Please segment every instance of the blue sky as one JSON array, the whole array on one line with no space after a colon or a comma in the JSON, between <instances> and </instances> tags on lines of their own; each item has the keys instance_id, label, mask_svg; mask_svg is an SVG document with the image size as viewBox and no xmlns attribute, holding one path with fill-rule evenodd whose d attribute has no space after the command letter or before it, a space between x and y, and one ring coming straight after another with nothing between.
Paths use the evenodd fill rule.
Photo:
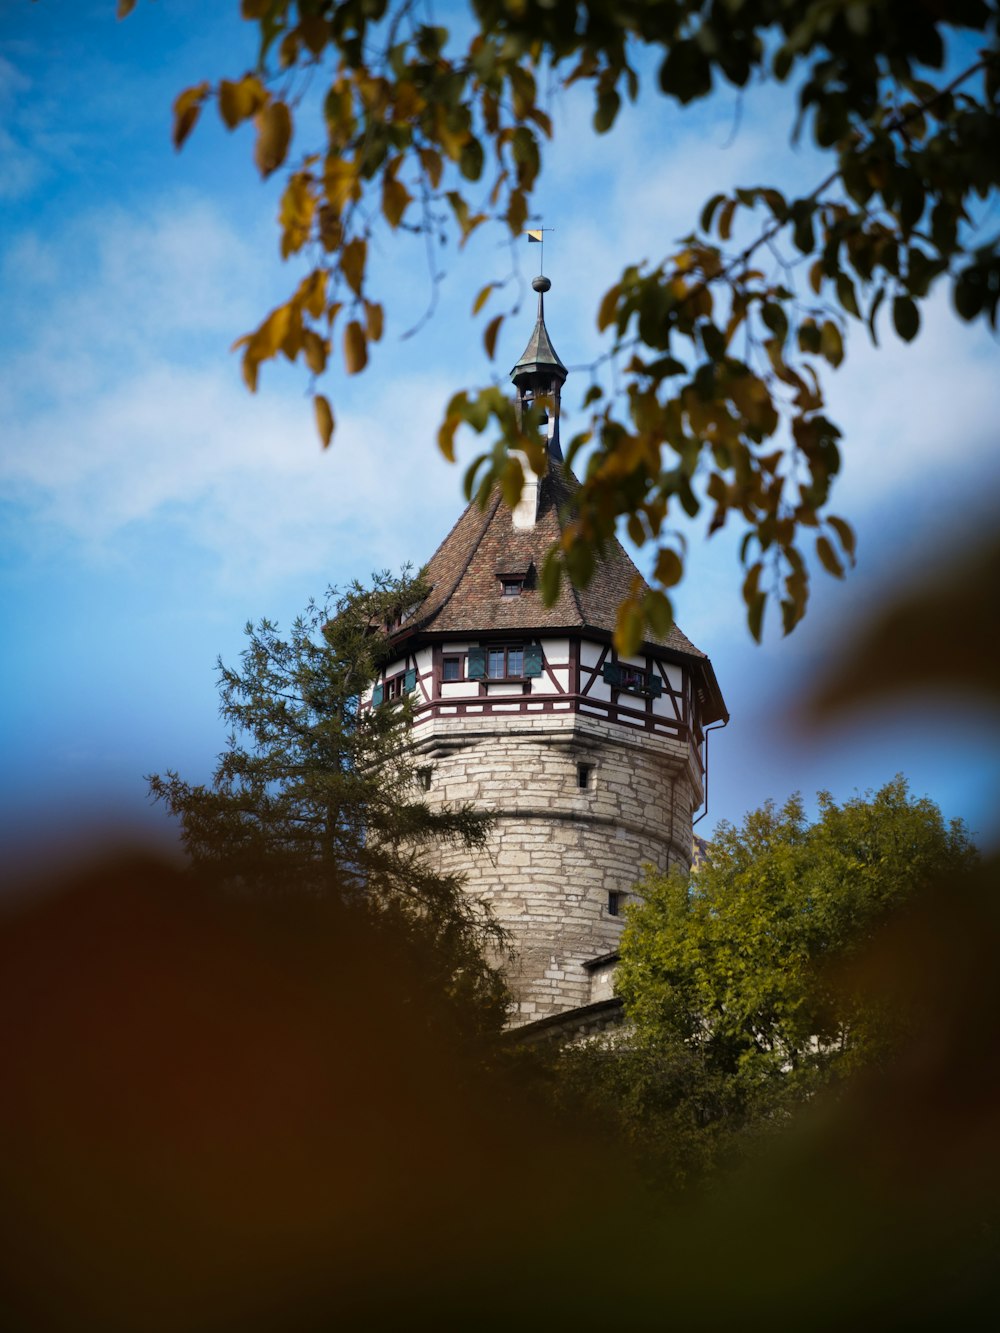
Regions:
<instances>
[{"instance_id":1,"label":"blue sky","mask_svg":"<svg viewBox=\"0 0 1000 1333\"><path fill-rule=\"evenodd\" d=\"M286 624L311 596L377 569L426 560L461 508L461 471L440 460L433 437L446 398L513 365L531 329L531 303L504 325L496 365L487 362L468 310L481 285L508 272L512 253L501 232L484 228L462 254L441 251L442 283L436 316L415 338L401 340L430 295L422 243L408 238L381 242L372 262L388 308L387 337L365 376L329 379L339 427L331 451L319 453L304 374L266 365L256 398L245 391L229 344L293 286L297 271L279 261L274 217L278 185L256 178L248 129L229 136L211 111L179 155L170 147L171 100L200 78L240 75L253 61L252 32L233 3L142 0L129 21L116 23L114 0L11 0L0 39L0 588L6 632L2 662L0 831L8 845L41 857L77 838L93 840L109 829L170 839L164 815L148 805L143 774L173 767L192 780L206 780L224 740L214 685L214 658L236 659L246 620L266 615ZM704 542L692 528L689 576L677 599L678 623L711 656L733 716L729 728L713 739L710 810L699 832L774 797L826 788L842 799L904 771L914 787L992 841L988 825L1000 775L996 739L970 705L942 691L812 733L796 724L796 705L889 587L940 560L989 519L1000 471L995 443L1000 407L997 343L983 330L960 326L943 296L931 304L919 342L906 349L887 334L877 353L852 329L847 363L830 379L830 411L845 429L845 470L835 505L859 530L859 568L841 585L818 573L808 620L791 638L752 645L744 627L733 533ZM788 147L789 93L764 87L741 101L727 91L683 115L654 99L626 112L612 136L593 137L586 100L573 94L552 105L557 132L535 204L553 232L546 245L549 333L567 366L580 368L601 350L593 312L626 261L665 254L716 189L766 180L802 192L820 177L814 156ZM570 413L587 383L581 369L566 386ZM530 279L537 249L515 255Z\"/></svg>"}]
</instances>

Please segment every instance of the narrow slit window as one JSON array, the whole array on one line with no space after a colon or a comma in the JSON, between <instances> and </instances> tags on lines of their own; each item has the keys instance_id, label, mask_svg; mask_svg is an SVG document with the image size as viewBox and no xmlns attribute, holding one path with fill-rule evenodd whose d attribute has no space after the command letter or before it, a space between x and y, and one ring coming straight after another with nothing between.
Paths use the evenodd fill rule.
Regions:
<instances>
[{"instance_id":1,"label":"narrow slit window","mask_svg":"<svg viewBox=\"0 0 1000 1333\"><path fill-rule=\"evenodd\" d=\"M593 764L579 763L577 766L577 787L582 790L590 788L592 784Z\"/></svg>"},{"instance_id":2,"label":"narrow slit window","mask_svg":"<svg viewBox=\"0 0 1000 1333\"><path fill-rule=\"evenodd\" d=\"M608 898L607 909L610 916L620 916L621 904L624 895L619 891L610 890L608 894Z\"/></svg>"}]
</instances>

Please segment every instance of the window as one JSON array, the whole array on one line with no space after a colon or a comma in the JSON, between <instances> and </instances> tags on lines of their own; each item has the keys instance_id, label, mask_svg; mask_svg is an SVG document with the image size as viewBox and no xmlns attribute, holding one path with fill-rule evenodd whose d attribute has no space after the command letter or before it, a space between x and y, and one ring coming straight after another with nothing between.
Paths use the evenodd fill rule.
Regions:
<instances>
[{"instance_id":1,"label":"window","mask_svg":"<svg viewBox=\"0 0 1000 1333\"><path fill-rule=\"evenodd\" d=\"M513 678L519 678L523 677L524 661L523 647L518 646L490 648L487 653L487 678L494 680Z\"/></svg>"},{"instance_id":2,"label":"window","mask_svg":"<svg viewBox=\"0 0 1000 1333\"><path fill-rule=\"evenodd\" d=\"M413 667L388 678L381 687L377 687L372 699L373 706L377 706L384 701L395 701L400 699L406 694L412 693L416 687L416 671Z\"/></svg>"},{"instance_id":3,"label":"window","mask_svg":"<svg viewBox=\"0 0 1000 1333\"><path fill-rule=\"evenodd\" d=\"M503 597L510 597L519 596L522 590L525 581L521 578L515 578L505 578L501 580L501 588Z\"/></svg>"},{"instance_id":4,"label":"window","mask_svg":"<svg viewBox=\"0 0 1000 1333\"><path fill-rule=\"evenodd\" d=\"M607 909L610 916L619 916L624 895L622 892L611 890L608 893Z\"/></svg>"},{"instance_id":5,"label":"window","mask_svg":"<svg viewBox=\"0 0 1000 1333\"><path fill-rule=\"evenodd\" d=\"M432 769L429 765L417 769L417 778L420 789L426 792L431 789Z\"/></svg>"},{"instance_id":6,"label":"window","mask_svg":"<svg viewBox=\"0 0 1000 1333\"><path fill-rule=\"evenodd\" d=\"M604 663L602 673L604 681L616 689L635 694L646 695L652 698L661 697L663 680L655 671L651 673L642 668L627 664L608 660Z\"/></svg>"},{"instance_id":7,"label":"window","mask_svg":"<svg viewBox=\"0 0 1000 1333\"><path fill-rule=\"evenodd\" d=\"M469 680L496 681L514 679L526 679L543 676L544 658L541 644L535 643L526 645L495 645L469 648L467 656L466 675Z\"/></svg>"},{"instance_id":8,"label":"window","mask_svg":"<svg viewBox=\"0 0 1000 1333\"><path fill-rule=\"evenodd\" d=\"M577 784L579 789L588 789L591 785L594 765L580 762L577 766Z\"/></svg>"},{"instance_id":9,"label":"window","mask_svg":"<svg viewBox=\"0 0 1000 1333\"><path fill-rule=\"evenodd\" d=\"M446 682L451 681L458 681L462 679L462 659L457 656L447 656L443 658L442 667L442 680Z\"/></svg>"}]
</instances>

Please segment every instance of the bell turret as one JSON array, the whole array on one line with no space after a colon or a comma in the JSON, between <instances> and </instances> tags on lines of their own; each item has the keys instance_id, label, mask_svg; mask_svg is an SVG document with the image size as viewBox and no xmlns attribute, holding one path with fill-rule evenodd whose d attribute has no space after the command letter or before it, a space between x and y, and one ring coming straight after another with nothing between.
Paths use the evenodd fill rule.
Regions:
<instances>
[{"instance_id":1,"label":"bell turret","mask_svg":"<svg viewBox=\"0 0 1000 1333\"><path fill-rule=\"evenodd\" d=\"M532 281L532 287L538 294L538 307L536 324L524 352L509 375L517 390L517 401L519 410L542 398L548 400L546 426L548 454L557 461L562 459L559 435L560 393L568 373L553 347L545 324L544 309L544 294L551 289L551 281L541 274Z\"/></svg>"}]
</instances>

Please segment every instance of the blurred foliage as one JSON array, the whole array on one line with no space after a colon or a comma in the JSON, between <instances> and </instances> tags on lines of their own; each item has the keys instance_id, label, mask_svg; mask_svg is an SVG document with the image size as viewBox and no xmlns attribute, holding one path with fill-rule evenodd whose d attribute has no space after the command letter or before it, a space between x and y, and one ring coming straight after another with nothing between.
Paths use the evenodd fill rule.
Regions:
<instances>
[{"instance_id":1,"label":"blurred foliage","mask_svg":"<svg viewBox=\"0 0 1000 1333\"><path fill-rule=\"evenodd\" d=\"M829 511L830 487L840 468L839 429L825 412L821 372L841 365L852 322L876 344L887 324L906 342L919 334L922 304L940 283L949 286L958 316L995 325L1000 288L1000 238L986 235L978 206L1000 182L1000 72L996 0L630 0L473 0L469 40L444 28L430 0L242 0L241 15L260 30L257 68L183 90L175 104L174 141L179 148L211 101L228 129L253 124L255 165L263 176L285 172L278 224L282 257L301 256L307 269L290 297L239 342L247 385L255 390L261 363L279 356L303 363L317 380L340 354L347 375L363 371L386 326L386 306L371 289L369 252L388 233L413 232L427 243L432 310L439 278L434 248L495 220L513 237L525 229L559 90L578 83L593 90L595 133L605 133L648 83L680 109L727 85L746 92L770 79L794 86L798 112L791 137L807 133L830 163L827 175L793 198L765 182L709 198L678 249L652 264L629 264L600 304L596 323L614 339L584 399L591 417L568 451L592 446L576 508L554 557L555 567L580 582L621 518L634 541L653 545L658 618L683 570L684 548L674 519L707 510L709 535L733 519L742 524L743 593L750 632L759 638L766 604L777 604L786 633L806 612L810 557L836 578L855 560L855 538L849 523ZM498 446L477 459L465 480L470 495L512 475L507 445L523 446L514 416L494 386L454 396L440 434L446 453L459 423L498 433ZM633 651L653 606L636 589L618 624L619 650ZM484 345L492 358L504 315L486 310L506 280L493 280L470 303L486 319ZM316 423L324 446L334 437L334 413L327 395L316 393ZM324 96L318 125L307 93L319 80Z\"/></svg>"},{"instance_id":2,"label":"blurred foliage","mask_svg":"<svg viewBox=\"0 0 1000 1333\"><path fill-rule=\"evenodd\" d=\"M308 608L284 639L270 620L245 626L248 642L238 670L218 662L221 716L233 729L210 786L188 784L173 772L149 777L151 794L181 820L183 842L196 872L209 871L238 894L347 898L400 931L406 926L431 947L426 951L459 1009L495 1028L503 1023L509 996L495 961L509 953L509 941L487 906L465 891L461 877L435 872L426 852L449 840L471 851L485 845L491 817L466 805L431 807L420 797L419 765L410 734L411 708L407 697L378 708L365 707L362 695L391 657L389 632L427 592L420 580L383 574L368 588L357 585Z\"/></svg>"},{"instance_id":3,"label":"blurred foliage","mask_svg":"<svg viewBox=\"0 0 1000 1333\"><path fill-rule=\"evenodd\" d=\"M853 970L881 926L934 885L947 883L960 894L977 855L960 820L947 826L933 801L912 798L901 775L882 789L838 806L827 793L819 793L819 819L810 825L799 796L778 809L770 802L747 816L739 829L722 822L697 873L648 874L638 887L639 901L628 908L615 989L624 1001L626 1026L618 1041L569 1051L561 1060L569 1093L608 1113L666 1184L697 1182L724 1164L759 1150L767 1137L786 1128L791 1113L859 1069L884 1062L906 1034L908 1016L899 1009L872 1001L870 983L859 985Z\"/></svg>"}]
</instances>

